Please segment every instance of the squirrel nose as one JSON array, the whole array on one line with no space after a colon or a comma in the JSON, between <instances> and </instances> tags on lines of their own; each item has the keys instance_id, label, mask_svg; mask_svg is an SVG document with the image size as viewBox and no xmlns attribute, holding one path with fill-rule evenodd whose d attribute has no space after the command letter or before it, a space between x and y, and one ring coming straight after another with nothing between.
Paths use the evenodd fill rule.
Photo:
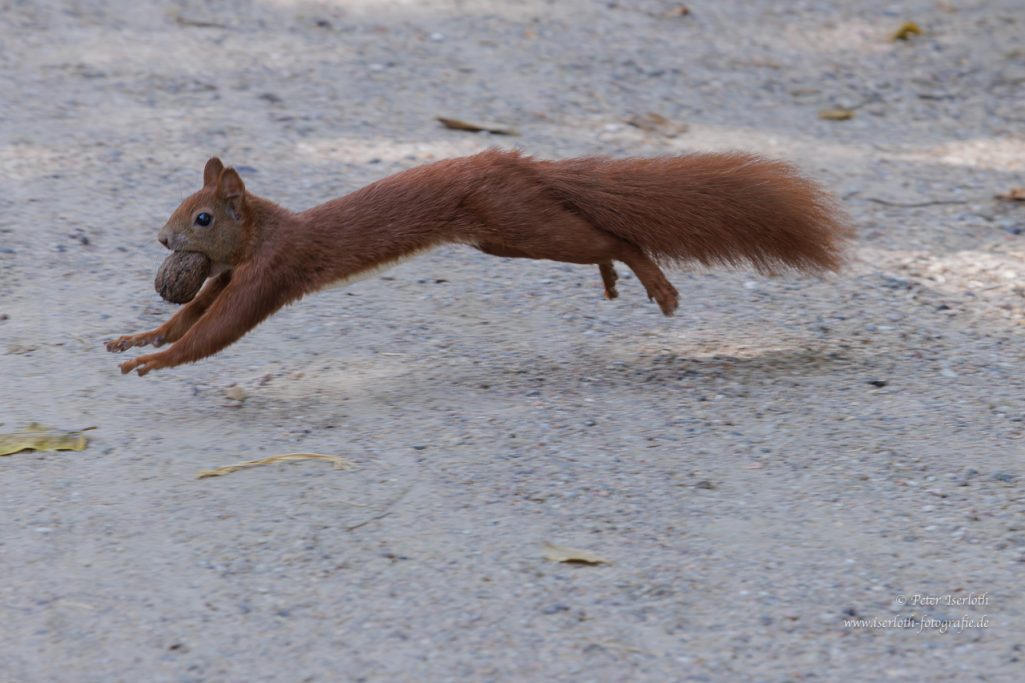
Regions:
<instances>
[{"instance_id":1,"label":"squirrel nose","mask_svg":"<svg viewBox=\"0 0 1025 683\"><path fill-rule=\"evenodd\" d=\"M160 243L164 246L169 249L170 248L169 243L169 239L165 236L160 236L158 239Z\"/></svg>"}]
</instances>

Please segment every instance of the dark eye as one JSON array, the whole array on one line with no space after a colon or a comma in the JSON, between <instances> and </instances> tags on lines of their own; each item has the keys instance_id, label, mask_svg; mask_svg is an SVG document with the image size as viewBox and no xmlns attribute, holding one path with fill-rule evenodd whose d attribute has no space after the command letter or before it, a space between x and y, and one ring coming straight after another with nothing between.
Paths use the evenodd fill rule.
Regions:
<instances>
[{"instance_id":1,"label":"dark eye","mask_svg":"<svg viewBox=\"0 0 1025 683\"><path fill-rule=\"evenodd\" d=\"M213 218L210 214L205 212L202 212L197 215L195 219L195 223L200 226L205 227L210 225L213 219Z\"/></svg>"}]
</instances>

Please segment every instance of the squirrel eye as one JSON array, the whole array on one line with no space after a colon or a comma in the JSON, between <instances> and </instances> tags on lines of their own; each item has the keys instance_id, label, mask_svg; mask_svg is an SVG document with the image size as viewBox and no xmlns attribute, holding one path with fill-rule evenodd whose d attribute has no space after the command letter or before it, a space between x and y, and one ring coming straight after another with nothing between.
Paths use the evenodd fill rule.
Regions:
<instances>
[{"instance_id":1,"label":"squirrel eye","mask_svg":"<svg viewBox=\"0 0 1025 683\"><path fill-rule=\"evenodd\" d=\"M209 226L212 221L212 217L209 213L201 212L196 216L195 221L196 224L204 227Z\"/></svg>"}]
</instances>

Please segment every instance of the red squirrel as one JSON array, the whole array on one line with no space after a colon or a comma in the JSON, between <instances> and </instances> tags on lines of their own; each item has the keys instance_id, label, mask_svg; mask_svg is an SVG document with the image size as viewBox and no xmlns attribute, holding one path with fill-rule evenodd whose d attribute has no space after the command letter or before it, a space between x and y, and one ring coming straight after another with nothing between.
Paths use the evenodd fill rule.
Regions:
<instances>
[{"instance_id":1,"label":"red squirrel","mask_svg":"<svg viewBox=\"0 0 1025 683\"><path fill-rule=\"evenodd\" d=\"M122 373L150 371L196 361L226 348L283 306L328 285L350 282L445 243L464 243L491 255L598 265L606 298L617 298L615 260L631 269L666 316L674 314L679 295L659 266L692 260L705 265L752 265L765 273L781 267L807 271L838 270L845 241L851 233L831 197L788 164L739 153L616 159L591 157L556 161L536 160L513 151L491 150L474 155L435 162L394 174L343 197L295 213L248 192L237 172L214 157L205 164L202 189L184 200L160 231L158 240L170 250L201 252L214 263L214 271L196 297L157 329L107 342L107 350L119 352L136 346L174 344L167 350L139 356L120 365Z\"/></svg>"}]
</instances>

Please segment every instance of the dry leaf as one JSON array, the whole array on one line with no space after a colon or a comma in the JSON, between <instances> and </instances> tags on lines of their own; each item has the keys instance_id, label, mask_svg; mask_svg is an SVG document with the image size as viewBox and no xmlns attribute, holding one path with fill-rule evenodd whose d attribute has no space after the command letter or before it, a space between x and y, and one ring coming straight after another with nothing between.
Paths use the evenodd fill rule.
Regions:
<instances>
[{"instance_id":1,"label":"dry leaf","mask_svg":"<svg viewBox=\"0 0 1025 683\"><path fill-rule=\"evenodd\" d=\"M270 456L260 459L219 467L212 470L204 470L197 474L197 479L220 476L244 469L279 462L305 460L323 460L335 463L335 469L351 469L356 467L355 463L339 456L327 455L312 453L290 453Z\"/></svg>"},{"instance_id":2,"label":"dry leaf","mask_svg":"<svg viewBox=\"0 0 1025 683\"><path fill-rule=\"evenodd\" d=\"M593 641L593 645L607 649L621 650L621 651L654 656L660 656L659 654L650 650L646 650L614 641Z\"/></svg>"},{"instance_id":3,"label":"dry leaf","mask_svg":"<svg viewBox=\"0 0 1025 683\"><path fill-rule=\"evenodd\" d=\"M662 13L662 16L670 18L675 17L680 17L689 15L691 11L689 7L685 5L678 5Z\"/></svg>"},{"instance_id":4,"label":"dry leaf","mask_svg":"<svg viewBox=\"0 0 1025 683\"><path fill-rule=\"evenodd\" d=\"M890 38L894 41L900 40L905 41L914 35L922 35L923 33L922 29L914 22L910 21L906 21L901 26Z\"/></svg>"},{"instance_id":5,"label":"dry leaf","mask_svg":"<svg viewBox=\"0 0 1025 683\"><path fill-rule=\"evenodd\" d=\"M818 113L818 117L825 120L840 121L852 119L855 113L853 110L842 108L837 108L835 109L823 110Z\"/></svg>"},{"instance_id":6,"label":"dry leaf","mask_svg":"<svg viewBox=\"0 0 1025 683\"><path fill-rule=\"evenodd\" d=\"M439 116L435 118L447 128L457 130L472 132L488 132L494 134L515 136L519 134L516 130L502 124L492 123L475 123L455 118L445 117Z\"/></svg>"},{"instance_id":7,"label":"dry leaf","mask_svg":"<svg viewBox=\"0 0 1025 683\"><path fill-rule=\"evenodd\" d=\"M63 432L52 429L36 423L30 423L22 431L9 434L0 434L0 456L10 455L24 451L81 451L85 449L88 442L86 438L81 432L91 430L95 427L87 428L79 431Z\"/></svg>"},{"instance_id":8,"label":"dry leaf","mask_svg":"<svg viewBox=\"0 0 1025 683\"><path fill-rule=\"evenodd\" d=\"M589 551L560 546L545 542L544 545L544 557L549 560L555 562L593 566L605 564L609 564L609 561L598 555Z\"/></svg>"},{"instance_id":9,"label":"dry leaf","mask_svg":"<svg viewBox=\"0 0 1025 683\"><path fill-rule=\"evenodd\" d=\"M995 195L995 198L1006 201L1025 201L1025 187L1013 187L1006 193Z\"/></svg>"},{"instance_id":10,"label":"dry leaf","mask_svg":"<svg viewBox=\"0 0 1025 683\"><path fill-rule=\"evenodd\" d=\"M629 125L648 132L656 133L668 138L673 138L689 130L687 125L674 122L659 114L654 112L650 112L643 115L635 115L624 121Z\"/></svg>"},{"instance_id":11,"label":"dry leaf","mask_svg":"<svg viewBox=\"0 0 1025 683\"><path fill-rule=\"evenodd\" d=\"M168 14L175 22L181 26L187 27L208 28L217 28L224 29L229 27L221 23L210 21L193 19L183 16L177 11L172 11Z\"/></svg>"}]
</instances>

